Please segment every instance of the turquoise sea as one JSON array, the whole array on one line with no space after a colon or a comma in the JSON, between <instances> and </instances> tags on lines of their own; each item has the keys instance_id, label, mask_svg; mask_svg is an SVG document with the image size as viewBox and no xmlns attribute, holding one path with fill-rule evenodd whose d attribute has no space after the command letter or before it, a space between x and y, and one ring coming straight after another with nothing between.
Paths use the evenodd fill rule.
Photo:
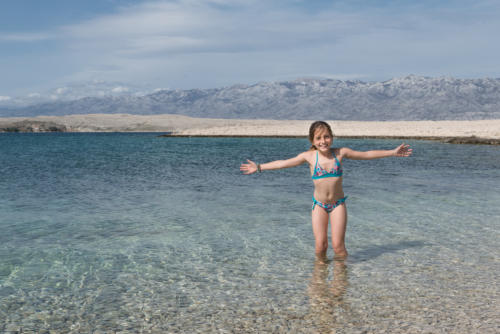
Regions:
<instances>
[{"instance_id":1,"label":"turquoise sea","mask_svg":"<svg viewBox=\"0 0 500 334\"><path fill-rule=\"evenodd\" d=\"M498 333L500 328L500 254L499 250L500 200L500 147L446 144L428 141L410 141L415 153L411 158L344 162L344 185L349 215L347 235L348 261L316 264L310 214L313 187L307 166L246 176L240 174L239 165L248 158L261 162L294 156L310 147L306 139L250 138L161 138L152 133L88 134L0 134L0 333ZM338 139L333 145L362 150L394 148L401 141Z\"/></svg>"}]
</instances>

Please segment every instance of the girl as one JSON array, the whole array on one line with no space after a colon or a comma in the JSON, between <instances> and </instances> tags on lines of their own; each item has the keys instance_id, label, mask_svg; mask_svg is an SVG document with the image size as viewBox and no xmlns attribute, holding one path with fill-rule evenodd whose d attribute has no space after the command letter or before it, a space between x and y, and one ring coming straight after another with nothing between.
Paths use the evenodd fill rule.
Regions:
<instances>
[{"instance_id":1,"label":"girl","mask_svg":"<svg viewBox=\"0 0 500 334\"><path fill-rule=\"evenodd\" d=\"M309 164L314 185L312 212L312 226L315 239L315 251L318 259L325 259L328 246L327 236L328 232L328 221L331 220L331 230L332 244L336 259L342 259L348 256L345 246L345 234L347 222L347 212L345 202L347 198L343 192L342 181L342 162L344 158L360 160L367 160L388 157L409 157L412 152L408 145L403 144L392 150L375 150L363 152L353 150L346 147L338 148L331 148L333 140L333 134L329 125L322 121L316 121L309 127L309 139L312 145L309 151L304 152L291 159L274 161L262 164L256 163L250 160L240 165L240 170L245 174L249 174L270 170L294 167L307 162Z\"/></svg>"}]
</instances>

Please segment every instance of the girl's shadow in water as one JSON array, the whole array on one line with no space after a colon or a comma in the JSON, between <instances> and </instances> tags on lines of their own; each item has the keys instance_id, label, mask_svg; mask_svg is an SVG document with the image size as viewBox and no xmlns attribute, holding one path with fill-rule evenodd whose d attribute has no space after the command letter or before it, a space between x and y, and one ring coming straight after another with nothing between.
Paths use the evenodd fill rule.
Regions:
<instances>
[{"instance_id":1,"label":"girl's shadow in water","mask_svg":"<svg viewBox=\"0 0 500 334\"><path fill-rule=\"evenodd\" d=\"M370 260L378 257L386 253L391 253L399 251L405 249L417 247L422 247L426 245L426 243L421 241L402 241L397 243L392 244L380 245L374 245L359 251L352 252L349 256L349 262L351 263L362 262Z\"/></svg>"}]
</instances>

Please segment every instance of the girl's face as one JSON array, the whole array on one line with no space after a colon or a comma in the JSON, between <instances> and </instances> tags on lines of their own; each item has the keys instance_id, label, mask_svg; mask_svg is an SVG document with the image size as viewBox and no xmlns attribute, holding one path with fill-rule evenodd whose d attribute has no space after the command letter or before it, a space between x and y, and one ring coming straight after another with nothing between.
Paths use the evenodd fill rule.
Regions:
<instances>
[{"instance_id":1,"label":"girl's face","mask_svg":"<svg viewBox=\"0 0 500 334\"><path fill-rule=\"evenodd\" d=\"M330 148L332 144L333 140L332 136L330 134L327 129L321 128L320 128L315 131L313 140L313 144L319 151L323 152L327 152Z\"/></svg>"}]
</instances>

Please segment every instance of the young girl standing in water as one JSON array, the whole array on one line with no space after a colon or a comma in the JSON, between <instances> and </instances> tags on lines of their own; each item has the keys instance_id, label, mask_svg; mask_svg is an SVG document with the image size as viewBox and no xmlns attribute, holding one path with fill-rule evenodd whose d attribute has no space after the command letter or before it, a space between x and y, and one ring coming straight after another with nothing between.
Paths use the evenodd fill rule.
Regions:
<instances>
[{"instance_id":1,"label":"young girl standing in water","mask_svg":"<svg viewBox=\"0 0 500 334\"><path fill-rule=\"evenodd\" d=\"M350 149L346 147L338 148L331 148L333 140L333 134L329 125L322 121L316 121L309 128L309 139L312 145L309 151L301 153L293 158L285 160L278 160L262 164L256 163L250 160L246 163L241 164L240 169L244 174L250 174L261 171L294 167L307 162L310 166L314 187L312 211L312 226L315 239L315 250L317 257L321 259L325 258L328 246L328 221L331 220L331 229L332 245L336 259L346 258L348 254L345 247L345 236L347 221L346 198L342 185L342 159L368 160L387 157L409 157L412 152L408 145L403 144L392 150L375 150L363 152Z\"/></svg>"}]
</instances>

